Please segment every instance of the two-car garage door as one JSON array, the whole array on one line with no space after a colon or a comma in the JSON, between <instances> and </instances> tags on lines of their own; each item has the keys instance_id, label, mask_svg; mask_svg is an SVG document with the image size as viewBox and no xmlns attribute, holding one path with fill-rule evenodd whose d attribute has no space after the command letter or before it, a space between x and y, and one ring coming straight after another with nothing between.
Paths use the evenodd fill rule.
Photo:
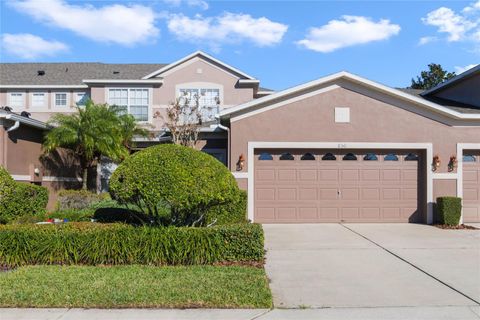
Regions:
<instances>
[{"instance_id":1,"label":"two-car garage door","mask_svg":"<svg viewBox=\"0 0 480 320\"><path fill-rule=\"evenodd\" d=\"M255 151L254 178L254 218L256 222L265 223L345 222L423 222L423 209L419 204L424 188L418 186L425 180L421 164L423 157L417 150L328 150L320 149L308 150L261 149Z\"/></svg>"}]
</instances>

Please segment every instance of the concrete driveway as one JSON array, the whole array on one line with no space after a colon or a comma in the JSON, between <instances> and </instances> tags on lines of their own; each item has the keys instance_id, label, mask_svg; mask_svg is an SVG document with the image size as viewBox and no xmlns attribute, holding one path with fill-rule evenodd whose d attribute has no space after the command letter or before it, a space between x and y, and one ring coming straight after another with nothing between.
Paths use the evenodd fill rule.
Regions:
<instances>
[{"instance_id":1,"label":"concrete driveway","mask_svg":"<svg viewBox=\"0 0 480 320\"><path fill-rule=\"evenodd\" d=\"M302 225L264 225L267 253L266 270L269 277L276 307L293 308L355 307L417 307L446 306L478 306L480 299L480 230L442 230L431 226L414 224L306 224Z\"/></svg>"}]
</instances>

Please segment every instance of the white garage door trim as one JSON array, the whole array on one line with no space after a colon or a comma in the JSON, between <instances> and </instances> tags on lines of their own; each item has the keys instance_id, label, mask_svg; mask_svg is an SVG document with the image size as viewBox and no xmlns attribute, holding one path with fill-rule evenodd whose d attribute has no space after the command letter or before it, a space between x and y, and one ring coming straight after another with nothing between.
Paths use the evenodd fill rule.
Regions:
<instances>
[{"instance_id":1,"label":"white garage door trim","mask_svg":"<svg viewBox=\"0 0 480 320\"><path fill-rule=\"evenodd\" d=\"M480 143L458 143L457 146L457 160L458 164L457 171L457 196L463 199L463 154L464 150L480 150ZM463 223L463 205L462 207L462 212L461 216L460 223Z\"/></svg>"},{"instance_id":2,"label":"white garage door trim","mask_svg":"<svg viewBox=\"0 0 480 320\"><path fill-rule=\"evenodd\" d=\"M433 224L433 175L429 159L432 159L432 152L433 148L431 143L374 143L344 142L281 142L249 141L248 146L248 219L254 222L254 153L255 149L283 148L298 149L405 149L426 150L426 161L425 161L427 177L427 224Z\"/></svg>"}]
</instances>

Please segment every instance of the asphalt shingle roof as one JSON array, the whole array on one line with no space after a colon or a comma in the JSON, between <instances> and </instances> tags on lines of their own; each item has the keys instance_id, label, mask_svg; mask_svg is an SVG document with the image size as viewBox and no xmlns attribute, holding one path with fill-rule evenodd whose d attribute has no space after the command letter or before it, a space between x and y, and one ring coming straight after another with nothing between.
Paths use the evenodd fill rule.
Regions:
<instances>
[{"instance_id":1,"label":"asphalt shingle roof","mask_svg":"<svg viewBox=\"0 0 480 320\"><path fill-rule=\"evenodd\" d=\"M5 85L81 85L83 79L139 79L165 66L167 64L117 64L95 63L0 63L0 84ZM42 76L38 75L38 71L44 71L45 75Z\"/></svg>"}]
</instances>

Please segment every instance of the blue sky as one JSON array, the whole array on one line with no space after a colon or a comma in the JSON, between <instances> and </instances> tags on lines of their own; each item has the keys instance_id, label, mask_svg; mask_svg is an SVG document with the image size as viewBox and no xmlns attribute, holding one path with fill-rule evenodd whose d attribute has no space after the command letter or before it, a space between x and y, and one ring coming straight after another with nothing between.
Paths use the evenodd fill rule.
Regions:
<instances>
[{"instance_id":1,"label":"blue sky","mask_svg":"<svg viewBox=\"0 0 480 320\"><path fill-rule=\"evenodd\" d=\"M392 86L401 87L408 86L411 79L432 62L439 63L451 72L480 63L480 0L464 1L214 1L192 0L126 1L0 0L1 62L35 62L94 61L118 63L164 63L174 61L196 50L203 50L261 80L261 85L278 90L343 70Z\"/></svg>"}]
</instances>

